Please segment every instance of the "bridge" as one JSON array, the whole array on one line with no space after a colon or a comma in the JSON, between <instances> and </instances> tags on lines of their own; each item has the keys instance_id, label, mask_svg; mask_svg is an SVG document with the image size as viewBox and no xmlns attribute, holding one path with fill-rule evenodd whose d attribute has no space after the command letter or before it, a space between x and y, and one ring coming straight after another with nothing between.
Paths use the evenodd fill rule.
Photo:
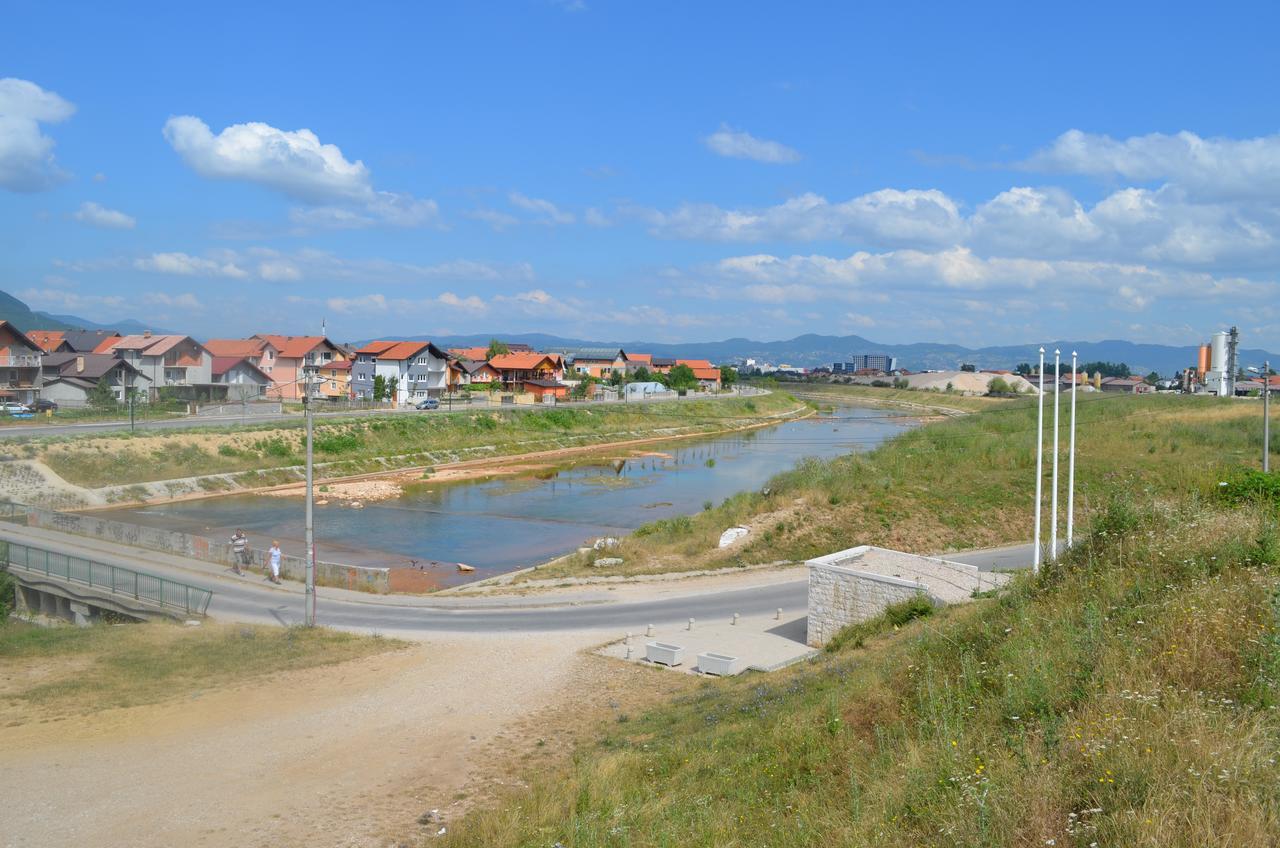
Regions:
<instances>
[{"instance_id":1,"label":"bridge","mask_svg":"<svg viewBox=\"0 0 1280 848\"><path fill-rule=\"evenodd\" d=\"M86 625L101 619L103 612L144 620L164 617L183 618L205 615L213 594L210 589L115 564L111 564L11 541L0 541L5 569L17 583L16 599L19 612L65 619L79 625Z\"/></svg>"}]
</instances>

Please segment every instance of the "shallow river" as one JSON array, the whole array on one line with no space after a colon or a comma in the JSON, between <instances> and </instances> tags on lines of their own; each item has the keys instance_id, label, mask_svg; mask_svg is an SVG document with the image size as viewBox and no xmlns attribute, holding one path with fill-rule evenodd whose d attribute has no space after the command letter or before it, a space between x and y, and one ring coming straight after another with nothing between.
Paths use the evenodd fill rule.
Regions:
<instances>
[{"instance_id":1,"label":"shallow river","mask_svg":"<svg viewBox=\"0 0 1280 848\"><path fill-rule=\"evenodd\" d=\"M704 439L657 443L612 458L605 454L579 458L536 473L445 484L424 483L408 487L404 496L355 509L335 503L316 507L317 555L323 560L369 565L400 566L433 561L470 563L477 571L464 577L447 568L433 569L442 585L477 579L546 561L601 536L622 535L652 520L696 512L739 491L760 488L772 475L791 468L804 457L828 457L870 449L915 423L885 410L857 407L837 407L834 412L769 428ZM242 495L131 509L111 510L107 517L223 538L243 526L255 548L278 537L287 553L300 552L304 535L302 499Z\"/></svg>"}]
</instances>

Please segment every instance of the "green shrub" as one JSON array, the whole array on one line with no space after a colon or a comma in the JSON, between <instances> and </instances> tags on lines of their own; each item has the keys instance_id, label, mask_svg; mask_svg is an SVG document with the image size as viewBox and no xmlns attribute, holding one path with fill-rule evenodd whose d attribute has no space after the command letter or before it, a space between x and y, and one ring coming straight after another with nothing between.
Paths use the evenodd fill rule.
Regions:
<instances>
[{"instance_id":1,"label":"green shrub","mask_svg":"<svg viewBox=\"0 0 1280 848\"><path fill-rule=\"evenodd\" d=\"M928 617L936 610L927 595L920 594L901 602L887 606L882 614L867 620L847 625L835 634L825 647L826 651L833 653L838 652L848 647L861 647L868 638L891 629L901 627L913 619Z\"/></svg>"}]
</instances>

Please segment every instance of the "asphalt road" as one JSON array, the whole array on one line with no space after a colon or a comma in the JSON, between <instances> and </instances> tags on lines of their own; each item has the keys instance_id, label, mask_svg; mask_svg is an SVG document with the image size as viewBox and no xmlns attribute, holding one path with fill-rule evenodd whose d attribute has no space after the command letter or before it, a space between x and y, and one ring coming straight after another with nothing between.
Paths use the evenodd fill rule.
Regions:
<instances>
[{"instance_id":1,"label":"asphalt road","mask_svg":"<svg viewBox=\"0 0 1280 848\"><path fill-rule=\"evenodd\" d=\"M317 599L317 619L320 624L347 629L382 632L487 633L583 630L641 630L646 625L730 617L735 611L745 616L769 613L781 607L786 613L802 612L807 606L807 580L800 579L777 584L729 591L702 591L640 603L602 600L604 593L585 591L578 602L549 605L544 600L514 598L499 602L487 599L374 596L320 587ZM214 595L208 613L217 620L298 624L303 621L303 593L298 583L271 586L259 576L233 577L221 566L50 531L0 523L0 538L144 571L212 589ZM973 564L985 570L1029 567L1032 548L1030 544L947 556L951 560Z\"/></svg>"}]
</instances>

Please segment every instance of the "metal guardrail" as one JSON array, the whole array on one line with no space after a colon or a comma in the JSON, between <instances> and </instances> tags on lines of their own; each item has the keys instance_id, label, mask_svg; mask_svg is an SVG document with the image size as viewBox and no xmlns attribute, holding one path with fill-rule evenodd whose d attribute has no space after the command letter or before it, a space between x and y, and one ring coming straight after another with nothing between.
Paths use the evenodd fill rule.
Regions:
<instances>
[{"instance_id":1,"label":"metal guardrail","mask_svg":"<svg viewBox=\"0 0 1280 848\"><path fill-rule=\"evenodd\" d=\"M213 595L210 590L127 568L58 553L8 541L5 559L10 567L87 586L169 609L181 610L188 614L204 615Z\"/></svg>"}]
</instances>

